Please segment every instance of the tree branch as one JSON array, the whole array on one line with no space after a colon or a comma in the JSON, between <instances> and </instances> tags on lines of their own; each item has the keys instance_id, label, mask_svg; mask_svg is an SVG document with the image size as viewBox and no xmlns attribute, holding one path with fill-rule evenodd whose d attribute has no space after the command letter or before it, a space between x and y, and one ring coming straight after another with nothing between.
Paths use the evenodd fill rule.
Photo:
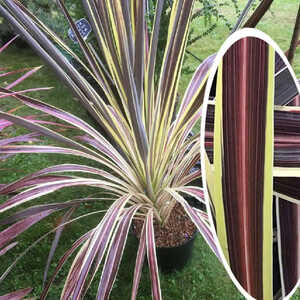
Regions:
<instances>
[{"instance_id":1,"label":"tree branch","mask_svg":"<svg viewBox=\"0 0 300 300\"><path fill-rule=\"evenodd\" d=\"M244 25L244 27L252 28L256 27L256 26L261 19L272 4L273 0L263 0L250 17Z\"/></svg>"},{"instance_id":2,"label":"tree branch","mask_svg":"<svg viewBox=\"0 0 300 300\"><path fill-rule=\"evenodd\" d=\"M291 64L292 64L295 52L296 49L299 44L300 26L300 4L298 10L298 11L295 24L293 35L291 41L290 47L288 51L288 56L287 56L290 63Z\"/></svg>"}]
</instances>

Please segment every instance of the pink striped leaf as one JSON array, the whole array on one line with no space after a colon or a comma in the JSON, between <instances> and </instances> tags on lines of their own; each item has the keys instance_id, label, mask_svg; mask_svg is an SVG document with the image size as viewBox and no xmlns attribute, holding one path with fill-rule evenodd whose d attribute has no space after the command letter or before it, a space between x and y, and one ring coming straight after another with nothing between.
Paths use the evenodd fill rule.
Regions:
<instances>
[{"instance_id":1,"label":"pink striped leaf","mask_svg":"<svg viewBox=\"0 0 300 300\"><path fill-rule=\"evenodd\" d=\"M0 232L0 248L2 247L23 232L33 225L49 215L55 211L53 210L48 210L29 217L14 224L4 230Z\"/></svg>"},{"instance_id":2,"label":"pink striped leaf","mask_svg":"<svg viewBox=\"0 0 300 300\"><path fill-rule=\"evenodd\" d=\"M72 294L74 291L75 285L80 275L81 267L87 254L88 248L89 242L90 244L90 239L84 243L81 248L77 254L70 270L69 271L68 277L63 290L61 297L62 300L70 299L71 296L72 298ZM75 299L74 296L73 299ZM84 297L79 297L82 298Z\"/></svg>"},{"instance_id":3,"label":"pink striped leaf","mask_svg":"<svg viewBox=\"0 0 300 300\"><path fill-rule=\"evenodd\" d=\"M6 145L18 142L24 142L41 141L35 137L40 136L40 134L38 133L31 133L29 134L23 135L10 138L0 140L0 146L5 145Z\"/></svg>"},{"instance_id":4,"label":"pink striped leaf","mask_svg":"<svg viewBox=\"0 0 300 300\"><path fill-rule=\"evenodd\" d=\"M182 61L187 40L187 35L188 27L190 19L189 16L191 15L194 1L175 1L176 9L174 9L174 18L172 21L172 27L170 27L169 35L167 44L165 50L164 59L162 64L160 76L159 80L158 97L162 99L162 110L166 109L167 101L169 95L175 96L177 93L177 84L174 85L173 83L179 80L179 75L181 68L182 64L179 63Z\"/></svg>"},{"instance_id":5,"label":"pink striped leaf","mask_svg":"<svg viewBox=\"0 0 300 300\"><path fill-rule=\"evenodd\" d=\"M87 123L75 116L67 112L54 107L50 105L35 99L28 97L24 95L15 95L15 97L22 101L26 105L30 107L44 112L48 114L56 117L70 124L83 131L89 135L93 138L97 146L98 150L103 151L115 161L122 165L126 165L126 161L119 155L118 151L113 147L111 145L100 133ZM35 123L40 123L51 124L45 121L37 121L36 119ZM10 92L7 90L0 87L0 91L5 92ZM90 142L93 140L85 138L85 140ZM121 121L116 118L117 123ZM19 124L23 126L25 124ZM1 129L1 122L0 127Z\"/></svg>"},{"instance_id":6,"label":"pink striped leaf","mask_svg":"<svg viewBox=\"0 0 300 300\"><path fill-rule=\"evenodd\" d=\"M146 222L144 222L143 227L141 233L138 251L137 252L134 274L132 292L131 296L131 300L135 300L137 296L140 279L141 277L142 269L144 262L146 251Z\"/></svg>"},{"instance_id":7,"label":"pink striped leaf","mask_svg":"<svg viewBox=\"0 0 300 300\"><path fill-rule=\"evenodd\" d=\"M74 276L74 272L69 273L71 280L67 280L66 284L70 287L68 289L64 290L64 294L62 295L62 299L68 299L70 292L73 292L73 297L74 299L78 298L81 294L89 271L97 254L97 258L95 263L94 272L96 272L103 258L105 252L108 245L109 240L116 225L119 217L125 205L131 197L131 195L124 195L113 203L101 221L101 223L95 228L94 233L92 238L85 258L83 264L81 264L80 273L76 272L78 276Z\"/></svg>"},{"instance_id":8,"label":"pink striped leaf","mask_svg":"<svg viewBox=\"0 0 300 300\"><path fill-rule=\"evenodd\" d=\"M189 155L187 155L181 158L175 166L174 166L172 174L174 177L174 181L178 184L179 181L180 183L182 179L188 175L199 160L200 156L198 149L194 155L191 148Z\"/></svg>"},{"instance_id":9,"label":"pink striped leaf","mask_svg":"<svg viewBox=\"0 0 300 300\"><path fill-rule=\"evenodd\" d=\"M73 155L86 158L97 162L106 166L112 170L119 174L125 179L130 180L130 178L128 178L128 174L127 170L124 165L117 165L112 161L104 157L100 154L94 153L90 154L85 151L80 151L68 148L59 147L51 146L44 146L36 145L32 146L24 145L9 145L5 146L0 146L0 159L2 154L8 154L8 155L20 153L52 153L69 155Z\"/></svg>"},{"instance_id":10,"label":"pink striped leaf","mask_svg":"<svg viewBox=\"0 0 300 300\"><path fill-rule=\"evenodd\" d=\"M82 130L95 138L98 138L102 140L105 140L103 136L100 133L87 123L74 115L70 113L55 107L43 102L24 95L18 95L18 94L14 96L21 101L26 105L34 109L42 111L57 118L70 124ZM9 93L10 91L6 89L0 88L0 91L3 92ZM106 143L108 143L107 140Z\"/></svg>"},{"instance_id":11,"label":"pink striped leaf","mask_svg":"<svg viewBox=\"0 0 300 300\"><path fill-rule=\"evenodd\" d=\"M180 182L180 184L184 186L185 185L189 183L198 178L200 178L201 174L201 170L197 170L197 171L191 173L184 177ZM201 199L204 199L204 195L203 198Z\"/></svg>"},{"instance_id":12,"label":"pink striped leaf","mask_svg":"<svg viewBox=\"0 0 300 300\"><path fill-rule=\"evenodd\" d=\"M25 128L32 131L38 132L48 137L78 149L90 154L94 154L95 153L88 148L60 134L47 128L29 121L24 118L16 116L6 113L0 111L0 117L12 122Z\"/></svg>"},{"instance_id":13,"label":"pink striped leaf","mask_svg":"<svg viewBox=\"0 0 300 300\"><path fill-rule=\"evenodd\" d=\"M58 229L58 227L66 225L67 224L63 224L63 225L58 226L48 232L40 237L40 238L33 242L30 246L26 248L26 250L21 253L14 261L6 270L1 276L0 279L0 283L4 280L11 271L12 269L17 263L21 259L34 247L47 237L50 234L54 232ZM71 224L70 223L77 221L82 218L90 216L104 212L103 210L99 210L101 211L97 211L90 213L85 214L75 218L65 223ZM89 234L90 232L86 233Z\"/></svg>"},{"instance_id":14,"label":"pink striped leaf","mask_svg":"<svg viewBox=\"0 0 300 300\"><path fill-rule=\"evenodd\" d=\"M123 253L125 245L132 219L137 210L142 206L140 205L134 205L127 210L123 215L120 220L116 232L109 248L108 253L103 269L101 278L98 289L97 299L108 299L119 268L120 263Z\"/></svg>"},{"instance_id":15,"label":"pink striped leaf","mask_svg":"<svg viewBox=\"0 0 300 300\"><path fill-rule=\"evenodd\" d=\"M53 192L58 190L62 188L76 186L96 186L112 190L117 191L118 187L116 184L114 189L105 181L93 179L85 178L77 178L75 179L61 180L59 181L47 183L42 184L36 187L31 188L14 196L5 202L0 205L0 212L6 211L11 208L42 196Z\"/></svg>"},{"instance_id":16,"label":"pink striped leaf","mask_svg":"<svg viewBox=\"0 0 300 300\"><path fill-rule=\"evenodd\" d=\"M72 179L75 177L69 176L63 176L49 175L47 176L42 176L32 179L27 180L20 183L18 181L16 185L12 184L5 184L0 187L0 194L7 194L14 193L19 190L23 188L41 184L49 182L56 182L62 180Z\"/></svg>"},{"instance_id":17,"label":"pink striped leaf","mask_svg":"<svg viewBox=\"0 0 300 300\"><path fill-rule=\"evenodd\" d=\"M151 100L152 96L152 91L154 75L155 64L157 53L158 46L159 34L160 25L164 2L163 0L158 0L156 6L156 11L151 38L148 57L147 56L148 63L147 68L148 66L148 84L147 82L148 90L148 107L150 107Z\"/></svg>"},{"instance_id":18,"label":"pink striped leaf","mask_svg":"<svg viewBox=\"0 0 300 300\"><path fill-rule=\"evenodd\" d=\"M23 289L4 295L5 296L0 296L0 300L20 300L27 296L32 290L32 288L25 288L27 289Z\"/></svg>"},{"instance_id":19,"label":"pink striped leaf","mask_svg":"<svg viewBox=\"0 0 300 300\"><path fill-rule=\"evenodd\" d=\"M16 74L24 72L30 70L30 68L24 68L16 70L15 70L4 73L0 73L0 78L3 77ZM5 69L0 68L0 71L4 71L8 69L9 68L3 68Z\"/></svg>"},{"instance_id":20,"label":"pink striped leaf","mask_svg":"<svg viewBox=\"0 0 300 300\"><path fill-rule=\"evenodd\" d=\"M204 220L204 221L208 223L210 222L209 219L207 212L205 212L201 210L194 207L193 210L198 214L200 218Z\"/></svg>"},{"instance_id":21,"label":"pink striped leaf","mask_svg":"<svg viewBox=\"0 0 300 300\"><path fill-rule=\"evenodd\" d=\"M2 119L0 119L0 132L7 127L11 126L13 123L9 121Z\"/></svg>"},{"instance_id":22,"label":"pink striped leaf","mask_svg":"<svg viewBox=\"0 0 300 300\"><path fill-rule=\"evenodd\" d=\"M88 173L101 176L105 178L121 185L124 185L124 182L116 177L105 171L100 169L87 166L83 165L73 164L63 164L49 167L33 173L14 182L0 187L0 194L5 194L13 192L20 189L31 185L36 184L42 183L44 177L40 178L41 175L47 175L51 173L66 172L79 172ZM58 180L62 177L57 176ZM66 177L67 180L70 176ZM36 183L35 182L36 179Z\"/></svg>"},{"instance_id":23,"label":"pink striped leaf","mask_svg":"<svg viewBox=\"0 0 300 300\"><path fill-rule=\"evenodd\" d=\"M42 146L36 145L32 146L26 145L9 145L7 146L0 146L0 154L7 154L28 153L53 153L79 156L83 157L97 161L101 163L103 163L103 161L102 161L96 157L88 154L82 151L75 150L67 148L52 146Z\"/></svg>"},{"instance_id":24,"label":"pink striped leaf","mask_svg":"<svg viewBox=\"0 0 300 300\"><path fill-rule=\"evenodd\" d=\"M160 286L160 282L159 278L156 251L153 223L153 212L154 211L150 210L147 215L146 220L146 238L147 254L150 273L151 282L152 290L152 299L157 300L158 300L162 299Z\"/></svg>"},{"instance_id":25,"label":"pink striped leaf","mask_svg":"<svg viewBox=\"0 0 300 300\"><path fill-rule=\"evenodd\" d=\"M0 225L5 225L10 224L25 218L47 210L54 210L58 211L62 209L73 207L86 202L101 200L105 200L105 197L104 199L92 198L85 198L81 199L76 200L59 203L55 203L40 205L32 206L26 209L20 211L12 215L0 220Z\"/></svg>"},{"instance_id":26,"label":"pink striped leaf","mask_svg":"<svg viewBox=\"0 0 300 300\"><path fill-rule=\"evenodd\" d=\"M92 146L96 149L104 153L113 159L116 163L124 165L124 161L112 148L108 147L104 144L99 141L99 139L92 138L87 135L83 135L85 136L77 136L76 138L81 141L85 142Z\"/></svg>"},{"instance_id":27,"label":"pink striped leaf","mask_svg":"<svg viewBox=\"0 0 300 300\"><path fill-rule=\"evenodd\" d=\"M175 190L183 192L191 196L196 198L198 200L203 203L206 203L204 199L204 193L202 188L194 186L183 186L181 187L175 188Z\"/></svg>"},{"instance_id":28,"label":"pink striped leaf","mask_svg":"<svg viewBox=\"0 0 300 300\"><path fill-rule=\"evenodd\" d=\"M207 75L214 61L216 55L214 54L204 60L199 66L195 72L192 78L184 96L183 100L178 113L180 118L184 113L185 113L186 109L190 103L195 97L199 95L201 90L199 90L203 83L203 81Z\"/></svg>"},{"instance_id":29,"label":"pink striped leaf","mask_svg":"<svg viewBox=\"0 0 300 300\"><path fill-rule=\"evenodd\" d=\"M21 259L33 248L51 234L55 232L60 226L64 226L71 223L79 220L79 219L104 212L103 210L99 210L101 211L96 211L91 213L87 213L72 219L73 220L67 221L67 222L56 227L45 234L43 235L35 241L20 254L14 261L6 270L1 276L0 279L0 283L4 280L11 271L12 269L17 263ZM86 235L90 234L90 231L85 234Z\"/></svg>"},{"instance_id":30,"label":"pink striped leaf","mask_svg":"<svg viewBox=\"0 0 300 300\"><path fill-rule=\"evenodd\" d=\"M53 258L55 251L59 242L60 238L65 226L64 224L70 219L76 208L77 207L71 207L64 215L60 222L59 221L59 225L62 225L57 230L55 234L55 237L52 243L49 253L45 269L44 273L43 282L43 286L45 285L47 278L49 267Z\"/></svg>"},{"instance_id":31,"label":"pink striped leaf","mask_svg":"<svg viewBox=\"0 0 300 300\"><path fill-rule=\"evenodd\" d=\"M34 123L41 124L53 125L65 128L70 128L72 129L76 128L74 126L70 126L55 122L48 121L36 119L33 119L37 117L38 116L34 115L32 116L25 116L22 118L29 120ZM4 129L10 126L14 125L14 123L3 119L0 119L0 132Z\"/></svg>"},{"instance_id":32,"label":"pink striped leaf","mask_svg":"<svg viewBox=\"0 0 300 300\"><path fill-rule=\"evenodd\" d=\"M64 4L64 1L60 0L57 1L57 2L61 9L71 28L74 34L85 57L93 71L94 74L96 74L97 78L101 83L103 90L107 88L104 83L102 75L94 55L93 54L85 41L81 35L74 21L73 20Z\"/></svg>"},{"instance_id":33,"label":"pink striped leaf","mask_svg":"<svg viewBox=\"0 0 300 300\"><path fill-rule=\"evenodd\" d=\"M30 92L40 91L45 90L49 90L53 88L50 87L43 87L39 88L32 88L24 90L16 91L7 93L0 95L0 99L1 99L14 96L19 95Z\"/></svg>"},{"instance_id":34,"label":"pink striped leaf","mask_svg":"<svg viewBox=\"0 0 300 300\"><path fill-rule=\"evenodd\" d=\"M34 123L41 124L51 125L60 127L64 128L73 129L77 129L73 126L71 126L60 123L49 121L37 119L33 119L32 117L34 116L30 116L28 117L24 117L24 118L29 120Z\"/></svg>"},{"instance_id":35,"label":"pink striped leaf","mask_svg":"<svg viewBox=\"0 0 300 300\"><path fill-rule=\"evenodd\" d=\"M84 262L85 256L86 258L88 248L86 247L88 246L87 241L81 248L77 255L75 259L75 262L72 266L72 267L69 271L68 279L67 284L65 284L63 292L61 299L64 300L71 299L72 295L73 291L74 292L76 281L79 279L81 267ZM84 298L81 295L80 298ZM73 299L75 299L74 296Z\"/></svg>"},{"instance_id":36,"label":"pink striped leaf","mask_svg":"<svg viewBox=\"0 0 300 300\"><path fill-rule=\"evenodd\" d=\"M74 242L70 249L68 249L60 259L54 272L46 286L44 287L41 295L40 298L42 300L46 299L48 292L53 283L54 280L58 273L61 269L69 257L73 254L76 249L90 237L92 233L92 231L89 231L79 238Z\"/></svg>"},{"instance_id":37,"label":"pink striped leaf","mask_svg":"<svg viewBox=\"0 0 300 300\"><path fill-rule=\"evenodd\" d=\"M18 243L19 242L14 242L10 244L0 250L0 256L4 255L5 253L15 247Z\"/></svg>"},{"instance_id":38,"label":"pink striped leaf","mask_svg":"<svg viewBox=\"0 0 300 300\"><path fill-rule=\"evenodd\" d=\"M19 36L20 35L16 35L16 36L12 38L12 39L2 46L1 45L0 52L0 53L4 51L10 44L14 42L14 40L16 40Z\"/></svg>"}]
</instances>

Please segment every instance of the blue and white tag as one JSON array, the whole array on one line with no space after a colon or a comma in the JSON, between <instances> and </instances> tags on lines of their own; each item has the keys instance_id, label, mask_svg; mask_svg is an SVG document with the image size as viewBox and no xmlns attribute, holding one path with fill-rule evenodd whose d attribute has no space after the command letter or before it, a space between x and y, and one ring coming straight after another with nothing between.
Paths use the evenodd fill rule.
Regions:
<instances>
[{"instance_id":1,"label":"blue and white tag","mask_svg":"<svg viewBox=\"0 0 300 300\"><path fill-rule=\"evenodd\" d=\"M77 20L75 23L78 30L80 34L84 40L88 37L92 30L92 28L89 22L84 18ZM76 36L72 29L70 28L68 31L68 35L71 40L75 43L78 43Z\"/></svg>"}]
</instances>

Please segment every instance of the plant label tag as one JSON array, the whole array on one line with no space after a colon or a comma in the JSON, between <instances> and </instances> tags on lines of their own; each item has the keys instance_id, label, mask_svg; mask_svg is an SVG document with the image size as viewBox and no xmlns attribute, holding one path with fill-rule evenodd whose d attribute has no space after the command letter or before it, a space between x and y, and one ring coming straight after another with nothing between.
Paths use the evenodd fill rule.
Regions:
<instances>
[{"instance_id":1,"label":"plant label tag","mask_svg":"<svg viewBox=\"0 0 300 300\"><path fill-rule=\"evenodd\" d=\"M89 22L84 18L77 20L75 23L78 30L80 34L84 40L87 39L88 35L91 33L92 29L92 28ZM78 43L77 39L75 34L71 28L69 28L68 33L69 38L75 43Z\"/></svg>"}]
</instances>

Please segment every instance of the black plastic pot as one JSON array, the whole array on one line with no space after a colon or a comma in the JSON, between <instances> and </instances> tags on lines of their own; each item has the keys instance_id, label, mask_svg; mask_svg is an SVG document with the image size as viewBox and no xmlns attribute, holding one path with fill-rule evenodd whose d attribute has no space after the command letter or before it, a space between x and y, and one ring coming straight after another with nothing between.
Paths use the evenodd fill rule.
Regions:
<instances>
[{"instance_id":1,"label":"black plastic pot","mask_svg":"<svg viewBox=\"0 0 300 300\"><path fill-rule=\"evenodd\" d=\"M169 273L182 270L192 256L192 252L195 238L198 232L197 229L194 234L189 238L181 245L174 247L156 247L156 253L158 265L160 269L163 273ZM139 241L132 227L130 230L137 241Z\"/></svg>"},{"instance_id":2,"label":"black plastic pot","mask_svg":"<svg viewBox=\"0 0 300 300\"><path fill-rule=\"evenodd\" d=\"M181 245L176 247L157 247L156 250L158 265L163 273L168 273L182 270L192 256L193 244L197 234L197 230L193 235Z\"/></svg>"}]
</instances>

